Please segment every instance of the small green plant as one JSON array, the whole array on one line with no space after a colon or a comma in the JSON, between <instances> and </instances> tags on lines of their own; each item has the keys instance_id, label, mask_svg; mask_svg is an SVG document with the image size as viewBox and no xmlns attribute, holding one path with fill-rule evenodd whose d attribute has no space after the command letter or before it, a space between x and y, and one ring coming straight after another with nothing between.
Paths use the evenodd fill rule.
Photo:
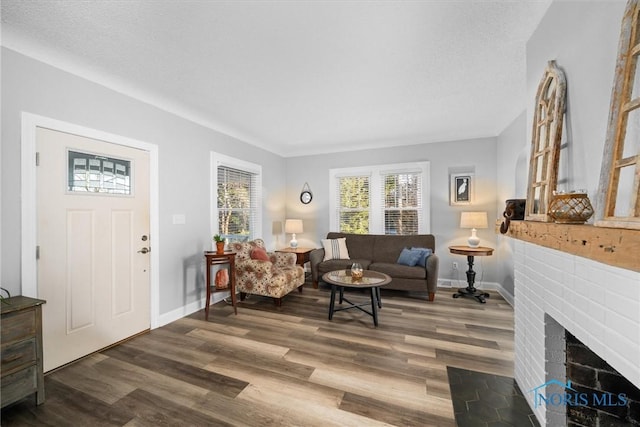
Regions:
<instances>
[{"instance_id":1,"label":"small green plant","mask_svg":"<svg viewBox=\"0 0 640 427\"><path fill-rule=\"evenodd\" d=\"M213 236L213 240L216 242L224 242L224 238L219 234L217 234Z\"/></svg>"}]
</instances>

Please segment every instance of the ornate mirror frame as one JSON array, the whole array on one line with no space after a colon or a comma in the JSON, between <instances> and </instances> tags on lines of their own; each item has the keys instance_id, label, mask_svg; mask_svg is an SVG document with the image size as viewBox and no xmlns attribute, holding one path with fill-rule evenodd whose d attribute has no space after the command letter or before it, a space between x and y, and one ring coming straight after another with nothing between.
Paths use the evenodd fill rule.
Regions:
<instances>
[{"instance_id":1,"label":"ornate mirror frame","mask_svg":"<svg viewBox=\"0 0 640 427\"><path fill-rule=\"evenodd\" d=\"M529 220L549 222L548 209L552 194L557 185L560 149L561 144L566 95L566 81L564 73L556 65L555 61L549 61L539 85L536 96L536 104L533 121L532 137L525 219Z\"/></svg>"},{"instance_id":2,"label":"ornate mirror frame","mask_svg":"<svg viewBox=\"0 0 640 427\"><path fill-rule=\"evenodd\" d=\"M595 226L640 229L640 76L637 65L640 54L640 0L629 0L622 21L609 118L596 203Z\"/></svg>"}]
</instances>

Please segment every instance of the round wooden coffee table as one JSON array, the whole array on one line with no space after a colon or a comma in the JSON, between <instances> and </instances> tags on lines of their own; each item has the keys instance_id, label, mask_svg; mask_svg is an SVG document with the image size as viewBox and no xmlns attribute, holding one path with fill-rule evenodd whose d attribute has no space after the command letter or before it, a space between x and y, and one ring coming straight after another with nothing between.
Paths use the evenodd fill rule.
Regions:
<instances>
[{"instance_id":1,"label":"round wooden coffee table","mask_svg":"<svg viewBox=\"0 0 640 427\"><path fill-rule=\"evenodd\" d=\"M363 277L359 279L353 279L349 270L337 270L326 273L322 276L322 280L331 285L331 296L328 319L332 320L334 312L356 308L372 316L376 327L378 326L378 321L377 310L382 307L379 287L389 283L392 279L386 274L368 270L363 270ZM371 312L362 307L369 306L369 302L357 304L350 301L344 297L344 288L365 289L370 289L370 298ZM339 289L339 304L342 305L343 301L349 304L349 305L335 309L335 294L337 289Z\"/></svg>"}]
</instances>

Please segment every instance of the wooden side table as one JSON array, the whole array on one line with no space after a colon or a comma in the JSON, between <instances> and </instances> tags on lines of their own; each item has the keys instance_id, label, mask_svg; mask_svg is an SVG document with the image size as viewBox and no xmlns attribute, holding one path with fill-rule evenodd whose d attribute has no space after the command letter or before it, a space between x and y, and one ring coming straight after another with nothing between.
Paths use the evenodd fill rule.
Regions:
<instances>
[{"instance_id":1,"label":"wooden side table","mask_svg":"<svg viewBox=\"0 0 640 427\"><path fill-rule=\"evenodd\" d=\"M311 248L294 248L288 247L290 248L285 248L277 250L275 252L295 253L297 258L296 263L304 268L304 264L310 261L310 253L315 249Z\"/></svg>"},{"instance_id":2,"label":"wooden side table","mask_svg":"<svg viewBox=\"0 0 640 427\"><path fill-rule=\"evenodd\" d=\"M275 252L293 253L297 256L296 264L302 266L304 270L305 262L310 262L310 254L315 248L292 248L290 247L277 250ZM305 282L307 277L307 275L305 272Z\"/></svg>"},{"instance_id":3,"label":"wooden side table","mask_svg":"<svg viewBox=\"0 0 640 427\"><path fill-rule=\"evenodd\" d=\"M469 269L466 273L468 285L466 288L459 288L457 293L453 295L454 298L463 297L471 297L476 299L481 303L486 303L485 298L489 298L490 294L477 290L474 286L476 273L473 269L474 259L475 256L491 256L494 250L493 248L485 247L480 247L474 248L466 246L450 246L449 249L451 254L466 255L467 257L468 265Z\"/></svg>"},{"instance_id":4,"label":"wooden side table","mask_svg":"<svg viewBox=\"0 0 640 427\"><path fill-rule=\"evenodd\" d=\"M237 315L235 283L235 252L225 252L221 254L211 251L205 251L206 267L206 288L207 292L205 308L205 319L208 320L211 294L211 266L215 265L228 264L229 266L229 286L234 313Z\"/></svg>"}]
</instances>

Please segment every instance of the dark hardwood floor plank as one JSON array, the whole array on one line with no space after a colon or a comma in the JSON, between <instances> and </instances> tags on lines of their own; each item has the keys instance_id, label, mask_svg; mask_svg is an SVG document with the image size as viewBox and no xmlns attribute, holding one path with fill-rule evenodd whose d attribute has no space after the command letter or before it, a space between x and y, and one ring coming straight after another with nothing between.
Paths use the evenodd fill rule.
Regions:
<instances>
[{"instance_id":1,"label":"dark hardwood floor plank","mask_svg":"<svg viewBox=\"0 0 640 427\"><path fill-rule=\"evenodd\" d=\"M426 426L449 427L455 427L455 423L449 418L431 414L427 407L423 410L408 410L404 407L392 404L385 401L372 399L346 392L340 405L340 409L354 413L393 425L402 426Z\"/></svg>"},{"instance_id":2,"label":"dark hardwood floor plank","mask_svg":"<svg viewBox=\"0 0 640 427\"><path fill-rule=\"evenodd\" d=\"M155 355L150 353L145 353L139 354L132 358L129 357L126 344L104 351L108 356L128 362L149 370L161 372L165 375L214 391L221 394L233 397L237 395L247 384L246 382L214 373L209 371Z\"/></svg>"},{"instance_id":3,"label":"dark hardwood floor plank","mask_svg":"<svg viewBox=\"0 0 640 427\"><path fill-rule=\"evenodd\" d=\"M104 427L123 426L130 422L134 415L129 411L117 409L101 400L73 388L47 376L45 380L45 390L46 400L41 406L35 406L35 399L27 398L2 410L1 424L6 427L21 426L50 426L54 427L67 426L89 426Z\"/></svg>"},{"instance_id":4,"label":"dark hardwood floor plank","mask_svg":"<svg viewBox=\"0 0 640 427\"><path fill-rule=\"evenodd\" d=\"M311 374L314 368L307 365L287 361L284 357L272 357L254 353L246 352L242 352L224 346L207 343L200 348L204 351L215 352L217 356L216 360L208 365L223 365L225 361L230 360L248 365L260 366L264 370L278 374L284 374L289 377L306 380Z\"/></svg>"},{"instance_id":5,"label":"dark hardwood floor plank","mask_svg":"<svg viewBox=\"0 0 640 427\"><path fill-rule=\"evenodd\" d=\"M127 425L155 427L158 426L229 426L233 425L224 421L196 410L177 404L170 400L162 398L156 395L140 389L137 389L126 396L113 405L114 409L128 412L134 414L134 419Z\"/></svg>"},{"instance_id":6,"label":"dark hardwood floor plank","mask_svg":"<svg viewBox=\"0 0 640 427\"><path fill-rule=\"evenodd\" d=\"M95 367L101 361L105 359L104 355L96 354L80 360L76 362L72 365L72 369L63 369L52 373L49 377L67 385L86 394L94 397L108 404L112 404L126 395L135 390L136 387L130 383L111 376L102 375Z\"/></svg>"},{"instance_id":7,"label":"dark hardwood floor plank","mask_svg":"<svg viewBox=\"0 0 640 427\"><path fill-rule=\"evenodd\" d=\"M343 393L341 390L325 385L320 385L305 379L300 379L289 376L284 373L274 373L261 367L230 360L223 361L223 363L213 364L207 367L211 371L250 382L252 386L258 387L270 395L272 399L278 400L294 398L298 396L304 396L318 404L329 407L336 407Z\"/></svg>"},{"instance_id":8,"label":"dark hardwood floor plank","mask_svg":"<svg viewBox=\"0 0 640 427\"><path fill-rule=\"evenodd\" d=\"M197 400L210 393L210 390L164 374L162 370L153 370L146 369L119 359L111 358L107 358L95 366L96 371L105 376L116 378L120 380L129 382L132 386L152 393L162 398L170 400L181 405L189 407Z\"/></svg>"}]
</instances>

